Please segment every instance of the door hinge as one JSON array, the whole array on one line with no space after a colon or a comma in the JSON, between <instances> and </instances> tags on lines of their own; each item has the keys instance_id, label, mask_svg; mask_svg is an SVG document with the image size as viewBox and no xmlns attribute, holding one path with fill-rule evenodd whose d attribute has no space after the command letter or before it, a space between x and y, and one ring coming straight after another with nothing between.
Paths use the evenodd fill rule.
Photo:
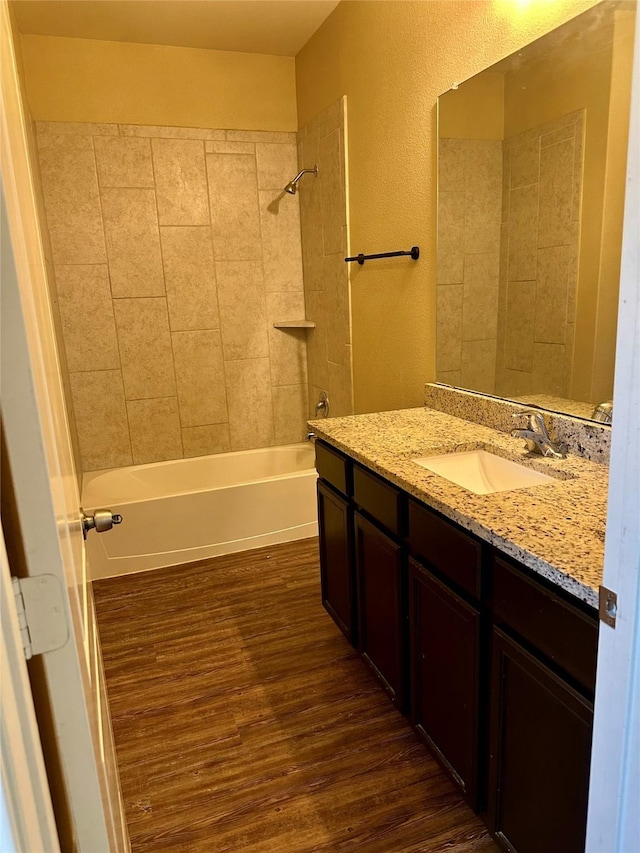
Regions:
<instances>
[{"instance_id":1,"label":"door hinge","mask_svg":"<svg viewBox=\"0 0 640 853\"><path fill-rule=\"evenodd\" d=\"M27 660L42 653L58 649L65 645L69 637L69 629L61 584L56 576L48 574L24 578L12 577L12 582L19 624L25 656Z\"/></svg>"},{"instance_id":2,"label":"door hinge","mask_svg":"<svg viewBox=\"0 0 640 853\"><path fill-rule=\"evenodd\" d=\"M599 619L611 627L615 629L616 625L617 609L617 593L601 585L599 588Z\"/></svg>"}]
</instances>

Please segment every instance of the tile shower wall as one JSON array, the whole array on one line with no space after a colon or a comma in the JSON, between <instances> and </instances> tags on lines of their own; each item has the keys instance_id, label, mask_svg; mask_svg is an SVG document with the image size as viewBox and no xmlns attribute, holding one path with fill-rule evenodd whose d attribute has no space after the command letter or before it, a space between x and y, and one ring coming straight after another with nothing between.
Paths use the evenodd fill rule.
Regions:
<instances>
[{"instance_id":1,"label":"tile shower wall","mask_svg":"<svg viewBox=\"0 0 640 853\"><path fill-rule=\"evenodd\" d=\"M329 396L331 417L353 414L353 398L349 267L344 261L348 246L346 159L346 98L341 98L298 132L298 156L300 167L312 168L317 163L319 168L318 178L306 177L299 186L306 314L307 319L315 322L316 328L308 331L309 417L315 417L315 405L321 390L326 390Z\"/></svg>"},{"instance_id":2,"label":"tile shower wall","mask_svg":"<svg viewBox=\"0 0 640 853\"><path fill-rule=\"evenodd\" d=\"M580 110L504 140L503 227L499 323L499 342L495 392L505 396L542 393L563 398L569 394L573 357L577 289L583 161L584 112Z\"/></svg>"},{"instance_id":3,"label":"tile shower wall","mask_svg":"<svg viewBox=\"0 0 640 853\"><path fill-rule=\"evenodd\" d=\"M583 154L584 111L577 111L501 142L492 140L440 139L439 152L438 278L437 299L437 381L506 396L538 394L566 397L571 379L577 289Z\"/></svg>"},{"instance_id":4,"label":"tile shower wall","mask_svg":"<svg viewBox=\"0 0 640 853\"><path fill-rule=\"evenodd\" d=\"M281 192L298 168L294 133L254 132L98 124L37 123L37 139L46 212L71 393L84 471L293 442L303 439L308 397L305 333L274 330L274 321L305 317L298 198Z\"/></svg>"},{"instance_id":5,"label":"tile shower wall","mask_svg":"<svg viewBox=\"0 0 640 853\"><path fill-rule=\"evenodd\" d=\"M502 170L502 142L498 140L440 139L439 151L438 197L439 201L437 283L437 381L490 392L494 390L497 352Z\"/></svg>"}]
</instances>

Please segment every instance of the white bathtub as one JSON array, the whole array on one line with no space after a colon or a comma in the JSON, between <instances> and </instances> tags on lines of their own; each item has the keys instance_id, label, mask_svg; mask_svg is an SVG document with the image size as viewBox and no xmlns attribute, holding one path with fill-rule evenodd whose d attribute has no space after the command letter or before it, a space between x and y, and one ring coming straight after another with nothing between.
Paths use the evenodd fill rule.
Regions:
<instances>
[{"instance_id":1,"label":"white bathtub","mask_svg":"<svg viewBox=\"0 0 640 853\"><path fill-rule=\"evenodd\" d=\"M168 566L317 535L316 482L313 446L305 443L287 446L228 453L212 456L141 465L86 474L83 478L82 503L85 512L105 507L123 516L122 524L101 535L90 530L87 539L87 552L91 575L95 579Z\"/></svg>"}]
</instances>

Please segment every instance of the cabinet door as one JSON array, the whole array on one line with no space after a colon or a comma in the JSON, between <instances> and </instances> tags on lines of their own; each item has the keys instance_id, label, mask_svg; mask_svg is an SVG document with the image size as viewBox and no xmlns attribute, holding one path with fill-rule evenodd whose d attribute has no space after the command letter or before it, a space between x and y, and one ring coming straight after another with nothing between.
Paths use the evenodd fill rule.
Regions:
<instances>
[{"instance_id":1,"label":"cabinet door","mask_svg":"<svg viewBox=\"0 0 640 853\"><path fill-rule=\"evenodd\" d=\"M403 563L401 547L356 511L355 515L356 569L358 593L359 631L359 648L364 658L372 668L394 702L403 711L405 702L405 621L403 617Z\"/></svg>"},{"instance_id":2,"label":"cabinet door","mask_svg":"<svg viewBox=\"0 0 640 853\"><path fill-rule=\"evenodd\" d=\"M477 808L479 679L480 613L439 581L421 565L409 559L409 606L411 649L412 723L453 776L472 807Z\"/></svg>"},{"instance_id":3,"label":"cabinet door","mask_svg":"<svg viewBox=\"0 0 640 853\"><path fill-rule=\"evenodd\" d=\"M351 509L348 502L344 500L319 479L317 486L318 500L319 544L322 599L323 604L338 626L353 645L357 644L357 621L355 615L355 577L353 564L352 529Z\"/></svg>"},{"instance_id":4,"label":"cabinet door","mask_svg":"<svg viewBox=\"0 0 640 853\"><path fill-rule=\"evenodd\" d=\"M498 629L493 630L489 813L490 828L509 849L518 853L584 853L586 821L593 715L592 705L554 673Z\"/></svg>"}]
</instances>

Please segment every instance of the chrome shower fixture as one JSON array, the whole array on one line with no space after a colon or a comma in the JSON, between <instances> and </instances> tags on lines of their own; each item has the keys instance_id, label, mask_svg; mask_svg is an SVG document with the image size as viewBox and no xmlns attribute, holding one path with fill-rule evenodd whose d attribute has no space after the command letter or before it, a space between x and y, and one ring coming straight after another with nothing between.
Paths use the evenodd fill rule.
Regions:
<instances>
[{"instance_id":1,"label":"chrome shower fixture","mask_svg":"<svg viewBox=\"0 0 640 853\"><path fill-rule=\"evenodd\" d=\"M293 195L295 195L297 191L297 185L303 175L307 173L312 173L316 178L318 174L318 168L317 164L311 169L302 169L296 176L296 177L285 186L284 191Z\"/></svg>"}]
</instances>

